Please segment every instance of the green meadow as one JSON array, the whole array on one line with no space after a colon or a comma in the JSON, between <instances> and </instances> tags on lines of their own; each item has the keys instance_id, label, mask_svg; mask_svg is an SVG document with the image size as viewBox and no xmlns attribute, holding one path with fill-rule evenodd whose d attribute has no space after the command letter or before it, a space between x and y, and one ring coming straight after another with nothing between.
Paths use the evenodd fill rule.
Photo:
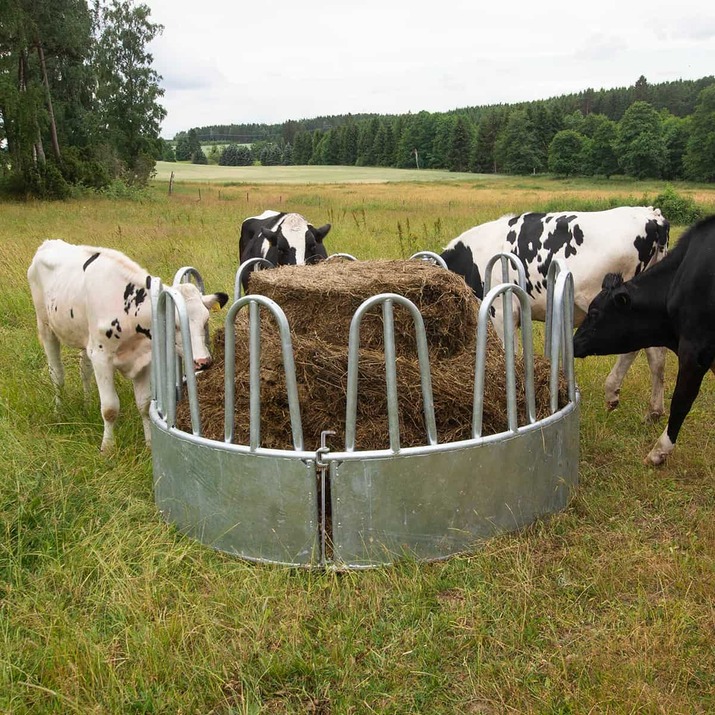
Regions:
<instances>
[{"instance_id":1,"label":"green meadow","mask_svg":"<svg viewBox=\"0 0 715 715\"><path fill-rule=\"evenodd\" d=\"M308 571L248 563L211 550L187 538L162 521L153 502L151 461L129 383L117 378L122 406L114 454L99 455L102 427L96 391L85 403L75 354L65 351L67 379L64 404L56 412L44 354L38 343L26 272L35 250L46 237L119 249L169 283L179 266L194 265L204 275L207 290L232 293L241 220L267 209L300 211L315 225L333 224L326 241L329 252L349 252L362 259L407 257L419 249L438 250L467 228L510 212L589 209L652 202L665 186L660 182L557 180L539 176L502 178L432 172L330 167L210 167L159 164L157 179L147 191L127 199L92 196L61 202L0 203L0 641L0 712L14 715L114 713L184 715L389 713L464 714L712 713L715 709L715 379L709 374L666 467L650 469L642 461L665 424L644 424L650 387L645 357L640 355L623 385L619 410L606 413L602 384L615 358L588 358L575 364L581 402L579 486L566 510L519 532L498 537L446 562L426 564L405 560L390 568L345 573ZM680 184L674 189L715 214L715 187ZM667 408L678 365L669 355L666 377ZM674 224L670 236L676 241L686 227ZM169 195L167 179L173 169L176 180Z\"/></svg>"}]
</instances>

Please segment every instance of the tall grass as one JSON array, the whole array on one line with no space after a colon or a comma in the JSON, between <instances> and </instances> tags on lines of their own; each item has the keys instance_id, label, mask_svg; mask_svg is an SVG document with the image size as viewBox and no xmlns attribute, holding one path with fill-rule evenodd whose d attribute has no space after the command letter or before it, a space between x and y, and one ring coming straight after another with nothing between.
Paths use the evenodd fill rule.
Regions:
<instances>
[{"instance_id":1,"label":"tall grass","mask_svg":"<svg viewBox=\"0 0 715 715\"><path fill-rule=\"evenodd\" d=\"M497 538L470 554L432 565L405 561L392 568L343 575L248 564L198 545L162 522L153 504L150 460L128 384L118 380L123 410L118 427L118 449L110 458L100 457L101 421L96 394L85 404L75 358L68 351L66 400L56 413L24 275L34 250L45 236L118 248L167 281L182 264L198 266L211 290L232 288L240 220L268 208L300 210L315 224L333 223L327 246L363 258L400 257L399 228L409 230L418 248L436 250L470 226L511 211L575 208L605 200L629 203L646 192L654 197L663 186L561 184L540 179L481 183L319 186L253 185L222 187L179 185L171 198L161 185L144 202L89 199L57 204L3 204L0 208L0 342L0 698L0 713L195 713L225 715L240 713L706 713L715 711L715 478L712 421L715 410L714 380L707 378L669 464L657 471L640 462L663 426L643 425L649 387L645 359L638 359L622 390L622 407L608 415L603 406L603 381L613 359L590 358L576 364L582 399L580 486L567 510L518 533ZM708 212L715 211L715 191L691 188ZM671 357L666 373L671 390L676 366Z\"/></svg>"}]
</instances>

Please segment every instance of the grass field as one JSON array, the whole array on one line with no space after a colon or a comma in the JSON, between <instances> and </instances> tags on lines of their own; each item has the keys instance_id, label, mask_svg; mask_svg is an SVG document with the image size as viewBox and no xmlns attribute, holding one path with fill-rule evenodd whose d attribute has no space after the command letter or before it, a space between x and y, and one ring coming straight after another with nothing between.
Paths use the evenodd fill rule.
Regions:
<instances>
[{"instance_id":1,"label":"grass field","mask_svg":"<svg viewBox=\"0 0 715 715\"><path fill-rule=\"evenodd\" d=\"M664 187L658 183L555 181L545 178L424 180L422 171L418 182L352 184L347 173L334 184L304 177L300 183L263 183L261 178L178 183L171 197L160 181L139 202L89 198L61 203L0 203L0 300L0 436L0 713L158 713L173 714L500 713L709 713L715 711L715 484L713 429L715 380L708 376L667 467L655 471L641 462L663 425L644 425L649 373L641 355L624 384L620 409L605 413L602 384L613 358L590 358L576 364L582 399L580 486L566 510L519 533L494 539L472 553L437 564L401 563L394 567L359 573L319 573L248 564L197 545L161 521L153 502L151 463L128 384L118 381L123 409L117 429L118 452L108 458L100 456L101 422L96 394L85 406L75 358L67 352L68 382L64 406L55 414L44 355L38 343L25 271L37 246L46 236L118 248L167 281L179 266L193 264L203 273L209 290L232 291L240 220L268 208L298 210L316 224L333 223L326 244L331 252L347 251L361 258L404 258L419 249L437 250L468 227L509 212L649 202ZM711 212L715 212L715 188L677 186ZM672 390L676 362L670 357L667 372L667 396Z\"/></svg>"},{"instance_id":2,"label":"grass field","mask_svg":"<svg viewBox=\"0 0 715 715\"><path fill-rule=\"evenodd\" d=\"M168 181L173 171L176 181L207 182L218 182L308 184L359 183L378 183L416 181L424 182L447 181L463 181L473 179L479 175L464 173L453 173L442 170L393 169L389 168L334 166L258 166L238 167L211 165L198 165L185 162L157 162L155 179L159 181Z\"/></svg>"}]
</instances>

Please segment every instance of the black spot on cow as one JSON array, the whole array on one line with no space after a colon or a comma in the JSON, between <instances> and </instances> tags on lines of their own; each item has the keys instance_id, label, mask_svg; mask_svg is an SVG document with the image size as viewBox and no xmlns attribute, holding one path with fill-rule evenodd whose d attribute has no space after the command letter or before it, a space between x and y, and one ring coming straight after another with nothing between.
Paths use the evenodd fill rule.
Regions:
<instances>
[{"instance_id":1,"label":"black spot on cow","mask_svg":"<svg viewBox=\"0 0 715 715\"><path fill-rule=\"evenodd\" d=\"M70 310L70 316L72 320L74 317L74 313L72 307Z\"/></svg>"},{"instance_id":2,"label":"black spot on cow","mask_svg":"<svg viewBox=\"0 0 715 715\"><path fill-rule=\"evenodd\" d=\"M83 271L86 271L89 265L95 260L99 257L100 253L96 251L83 265Z\"/></svg>"},{"instance_id":3,"label":"black spot on cow","mask_svg":"<svg viewBox=\"0 0 715 715\"><path fill-rule=\"evenodd\" d=\"M547 253L544 259L538 266L538 270L541 275L545 278L547 277L550 266L552 262L553 257L552 253Z\"/></svg>"},{"instance_id":4,"label":"black spot on cow","mask_svg":"<svg viewBox=\"0 0 715 715\"><path fill-rule=\"evenodd\" d=\"M143 288L139 288L135 294L134 301L136 309L135 310L135 317L139 311L139 306L143 303L147 296L146 290Z\"/></svg>"},{"instance_id":5,"label":"black spot on cow","mask_svg":"<svg viewBox=\"0 0 715 715\"><path fill-rule=\"evenodd\" d=\"M135 310L135 316L138 314L140 305L143 303L147 296L146 288L142 287L137 288L133 283L128 283L124 292L124 312L128 314L134 304Z\"/></svg>"},{"instance_id":6,"label":"black spot on cow","mask_svg":"<svg viewBox=\"0 0 715 715\"><path fill-rule=\"evenodd\" d=\"M145 282L145 287L148 291L151 287L151 276L149 275L147 275Z\"/></svg>"},{"instance_id":7,"label":"black spot on cow","mask_svg":"<svg viewBox=\"0 0 715 715\"><path fill-rule=\"evenodd\" d=\"M105 333L108 338L114 337L119 340L122 329L119 319L115 318L110 325L111 327Z\"/></svg>"},{"instance_id":8,"label":"black spot on cow","mask_svg":"<svg viewBox=\"0 0 715 715\"><path fill-rule=\"evenodd\" d=\"M519 218L519 216L514 216L508 220L508 224L510 227L515 225Z\"/></svg>"},{"instance_id":9,"label":"black spot on cow","mask_svg":"<svg viewBox=\"0 0 715 715\"><path fill-rule=\"evenodd\" d=\"M137 323L136 327L136 331L137 333L145 335L147 338L151 340L151 333L150 329L146 328Z\"/></svg>"},{"instance_id":10,"label":"black spot on cow","mask_svg":"<svg viewBox=\"0 0 715 715\"><path fill-rule=\"evenodd\" d=\"M583 244L584 235L578 224L570 225L577 217L574 214L569 216L561 216L556 219L556 225L553 231L549 233L543 244L550 254L555 254L563 249L565 259L577 254L576 246Z\"/></svg>"},{"instance_id":11,"label":"black spot on cow","mask_svg":"<svg viewBox=\"0 0 715 715\"><path fill-rule=\"evenodd\" d=\"M546 214L540 213L529 213L523 215L523 222L516 241L516 254L526 263L530 263L535 260L538 253L542 246L541 239L543 232L543 220Z\"/></svg>"},{"instance_id":12,"label":"black spot on cow","mask_svg":"<svg viewBox=\"0 0 715 715\"><path fill-rule=\"evenodd\" d=\"M474 261L472 252L470 248L459 240L454 246L444 251L441 255L449 270L462 276L467 284L472 290L478 299L483 299L483 283L478 267Z\"/></svg>"},{"instance_id":13,"label":"black spot on cow","mask_svg":"<svg viewBox=\"0 0 715 715\"><path fill-rule=\"evenodd\" d=\"M530 278L529 273L528 266L535 261L542 246L541 238L544 231L544 225L543 220L546 214L540 213L528 213L523 215L523 221L518 235L516 238L516 244L513 250L521 260L525 267L526 279L526 290L529 295L533 295L534 286ZM508 235L508 239L513 245L514 241Z\"/></svg>"},{"instance_id":14,"label":"black spot on cow","mask_svg":"<svg viewBox=\"0 0 715 715\"><path fill-rule=\"evenodd\" d=\"M131 305L131 296L133 295L135 288L134 284L130 282L126 285L123 298L124 298L124 312L128 315Z\"/></svg>"},{"instance_id":15,"label":"black spot on cow","mask_svg":"<svg viewBox=\"0 0 715 715\"><path fill-rule=\"evenodd\" d=\"M573 215L556 217L554 228L543 241L543 248L547 250L547 254L538 266L538 271L545 279L540 283L543 288L546 284L546 279L554 255L563 250L563 257L568 258L577 254L577 246L582 245L584 240L583 231L577 223L570 225L577 217ZM544 224L548 223L548 219L555 218L550 215ZM542 292L537 284L537 291Z\"/></svg>"}]
</instances>

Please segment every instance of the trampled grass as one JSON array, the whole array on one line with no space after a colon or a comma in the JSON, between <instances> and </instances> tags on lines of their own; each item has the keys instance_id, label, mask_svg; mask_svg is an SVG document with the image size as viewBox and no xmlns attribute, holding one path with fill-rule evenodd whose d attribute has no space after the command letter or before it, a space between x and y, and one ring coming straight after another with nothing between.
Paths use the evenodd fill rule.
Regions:
<instances>
[{"instance_id":1,"label":"trampled grass","mask_svg":"<svg viewBox=\"0 0 715 715\"><path fill-rule=\"evenodd\" d=\"M365 258L406 256L419 249L437 249L471 226L508 212L552 208L596 208L614 202L637 203L660 192L659 184L559 182L535 179L364 185L178 184L171 198L161 183L141 202L86 199L62 203L0 204L0 436L0 711L4 713L196 713L220 715L239 713L707 713L715 710L715 448L712 425L715 408L715 381L708 375L669 464L657 471L641 463L663 425L643 425L649 387L645 359L637 360L623 388L621 408L609 415L603 405L603 382L613 358L591 358L576 363L582 397L580 486L567 510L518 533L494 539L469 555L430 565L406 561L392 568L345 574L310 572L249 564L212 551L180 535L160 519L153 502L150 461L128 384L119 380L123 411L118 426L118 449L110 458L100 457L101 422L96 394L85 405L74 356L66 353L67 399L56 413L42 349L37 342L25 272L35 249L45 236L118 248L169 282L179 266L196 265L211 290L232 290L240 221L267 208L298 210L316 224L333 223L327 246ZM682 186L711 212L715 211L715 190ZM676 366L671 356L667 370L667 396L672 389Z\"/></svg>"}]
</instances>

